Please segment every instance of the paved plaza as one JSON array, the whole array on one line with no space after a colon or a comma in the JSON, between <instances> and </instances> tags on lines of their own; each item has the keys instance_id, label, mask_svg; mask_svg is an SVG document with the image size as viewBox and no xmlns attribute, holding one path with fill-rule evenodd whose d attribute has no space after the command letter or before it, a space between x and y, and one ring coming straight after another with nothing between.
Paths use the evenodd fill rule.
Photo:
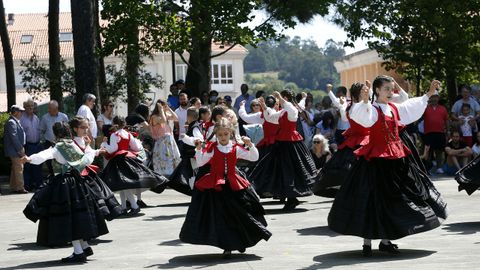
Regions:
<instances>
[{"instance_id":1,"label":"paved plaza","mask_svg":"<svg viewBox=\"0 0 480 270\"><path fill-rule=\"evenodd\" d=\"M480 229L480 192L471 196L457 192L457 183L450 178L439 178L434 182L448 203L450 216L441 227L431 231L407 237L396 241L402 253L396 256L386 255L374 250L373 258L363 258L360 251L362 243L361 238L337 235L328 229L326 220L331 205L332 199L313 196L302 199L303 203L293 213L285 213L281 211L282 206L271 200L263 200L267 213L268 228L274 234L268 242L262 241L256 246L247 250L245 254L235 254L231 260L222 259L221 250L213 247L184 244L179 241L178 235L184 220L190 198L171 190L167 190L161 195L150 192L144 192L144 201L153 207L143 209L140 216L118 219L108 223L110 233L94 241L92 246L95 253L86 264L76 265L67 265L59 263L59 259L72 253L72 247L50 249L36 246L35 242L36 238L37 225L26 219L22 212L31 195L0 195L0 269L135 269L300 269L480 269L480 234L476 234ZM373 241L373 247L377 249L379 241Z\"/></svg>"}]
</instances>

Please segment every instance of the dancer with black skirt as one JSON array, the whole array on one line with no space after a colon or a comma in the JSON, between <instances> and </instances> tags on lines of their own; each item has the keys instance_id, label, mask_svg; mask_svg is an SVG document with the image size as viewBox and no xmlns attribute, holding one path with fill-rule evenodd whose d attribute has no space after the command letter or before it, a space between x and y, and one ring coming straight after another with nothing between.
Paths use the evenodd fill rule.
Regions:
<instances>
[{"instance_id":1,"label":"dancer with black skirt","mask_svg":"<svg viewBox=\"0 0 480 270\"><path fill-rule=\"evenodd\" d=\"M328 217L328 224L331 229L341 234L360 236L364 238L363 255L367 257L372 256L371 239L382 239L378 250L394 254L399 252L397 246L389 241L407 236L437 228L447 216L446 209L446 204L428 177L417 167L410 164L407 157L411 152L402 142L399 135L399 130L402 126L417 120L423 113L427 105L428 99L441 84L437 81L433 81L428 93L424 96L410 99L401 104L390 103L394 86L393 79L387 76L378 76L373 83L373 89L376 100L372 105L366 97L352 109L350 117L354 121L364 127L370 128L369 143L359 148L355 152L359 159L353 166L336 196Z\"/></svg>"},{"instance_id":2,"label":"dancer with black skirt","mask_svg":"<svg viewBox=\"0 0 480 270\"><path fill-rule=\"evenodd\" d=\"M33 196L24 211L25 216L34 222L39 221L37 244L45 246L63 246L71 242L74 250L72 255L61 260L66 263L81 263L86 262L86 257L93 255L93 251L87 241L108 233L105 220L94 195L88 187L81 175L82 171L94 161L95 151L84 152L73 142L70 127L66 122L54 123L53 130L58 142L52 147L33 155L23 158L24 162L38 165L48 160L53 160L55 174L51 175L46 185L37 191Z\"/></svg>"},{"instance_id":3,"label":"dancer with black skirt","mask_svg":"<svg viewBox=\"0 0 480 270\"><path fill-rule=\"evenodd\" d=\"M360 101L368 98L369 84L368 80L366 84L358 83L353 84L349 90L351 102L345 109L346 111L341 113L344 120L349 122L349 128L341 135L345 138L343 143L338 146L338 149L320 171L320 175L313 188L315 195L327 197L334 197L342 184L353 164L357 159L353 151L362 146L368 144L369 140L369 129L358 124L350 118L350 114L353 107Z\"/></svg>"},{"instance_id":4,"label":"dancer with black skirt","mask_svg":"<svg viewBox=\"0 0 480 270\"><path fill-rule=\"evenodd\" d=\"M108 155L108 163L100 175L102 179L109 187L113 191L121 191L121 201L122 207L126 212L126 200L130 203L131 208L130 215L134 215L140 212L140 208L137 203L133 195L136 188L149 189L157 193L163 192L167 184L168 180L164 177L145 166L141 160L137 157L137 153L143 150L142 143L132 135L129 131L125 129L125 119L116 115L113 120L113 124L114 132L111 134L109 144L105 140L100 147L107 149Z\"/></svg>"},{"instance_id":5,"label":"dancer with black skirt","mask_svg":"<svg viewBox=\"0 0 480 270\"><path fill-rule=\"evenodd\" d=\"M221 119L215 122L214 132L216 136L216 142L208 143L203 150L201 140L196 140L196 159L199 166L209 163L209 172L195 182L192 198L185 221L180 232L180 240L186 243L215 246L224 250L224 257L229 258L233 249L244 253L246 248L256 245L261 239L268 240L272 234L266 228L267 224L264 215L264 210L255 192L248 181L236 173L236 163L239 158L251 161L258 160L258 152L256 148L247 137L241 138L248 149L237 144L233 139L233 125L226 119Z\"/></svg>"},{"instance_id":6,"label":"dancer with black skirt","mask_svg":"<svg viewBox=\"0 0 480 270\"><path fill-rule=\"evenodd\" d=\"M271 122L278 123L279 129L272 149L259 160L254 168L249 175L249 179L254 183L255 189L258 194L266 194L278 198L288 198L283 209L289 211L295 209L299 202L297 197L310 196L312 192L311 188L318 174L314 161L309 150L303 142L302 136L297 132L296 127L298 116L298 110L295 105L295 95L289 90L285 90L280 93L275 91L273 94L278 101L283 110L277 111L271 108L267 108L264 112L264 117L267 122Z\"/></svg>"}]
</instances>

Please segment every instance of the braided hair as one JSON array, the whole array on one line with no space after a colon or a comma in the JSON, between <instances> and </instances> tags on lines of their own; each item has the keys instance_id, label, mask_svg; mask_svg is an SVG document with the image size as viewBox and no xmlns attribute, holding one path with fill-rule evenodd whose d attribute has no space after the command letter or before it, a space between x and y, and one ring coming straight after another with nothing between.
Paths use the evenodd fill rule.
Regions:
<instances>
[{"instance_id":1,"label":"braided hair","mask_svg":"<svg viewBox=\"0 0 480 270\"><path fill-rule=\"evenodd\" d=\"M346 109L347 113L349 111L354 102L359 102L361 91L365 85L362 83L357 83L359 82L352 84L349 91L350 93L351 100L349 104Z\"/></svg>"},{"instance_id":2,"label":"braided hair","mask_svg":"<svg viewBox=\"0 0 480 270\"><path fill-rule=\"evenodd\" d=\"M381 88L382 85L387 82L387 83L394 82L394 80L392 77L385 75L378 75L374 80L372 86L373 93L372 104L374 100L378 99L378 94L376 91L377 88Z\"/></svg>"}]
</instances>

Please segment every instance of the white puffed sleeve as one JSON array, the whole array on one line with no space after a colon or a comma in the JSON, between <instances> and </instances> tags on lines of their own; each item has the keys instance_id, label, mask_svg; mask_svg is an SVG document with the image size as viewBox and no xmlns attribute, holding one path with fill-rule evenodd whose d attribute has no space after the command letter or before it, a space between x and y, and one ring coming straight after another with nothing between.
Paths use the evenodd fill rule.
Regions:
<instances>
[{"instance_id":1,"label":"white puffed sleeve","mask_svg":"<svg viewBox=\"0 0 480 270\"><path fill-rule=\"evenodd\" d=\"M329 90L328 95L330 98L334 107L339 108L340 108L339 97L338 99L332 91L330 91Z\"/></svg>"},{"instance_id":2,"label":"white puffed sleeve","mask_svg":"<svg viewBox=\"0 0 480 270\"><path fill-rule=\"evenodd\" d=\"M298 115L298 111L292 103L288 102L284 102L282 106L284 109L288 114L288 120L293 122L297 121Z\"/></svg>"},{"instance_id":3,"label":"white puffed sleeve","mask_svg":"<svg viewBox=\"0 0 480 270\"><path fill-rule=\"evenodd\" d=\"M209 153L205 151L205 153L201 148L200 150L196 149L195 155L196 163L197 161L197 166L200 167L208 163L213 156L214 152L213 151Z\"/></svg>"},{"instance_id":4,"label":"white puffed sleeve","mask_svg":"<svg viewBox=\"0 0 480 270\"><path fill-rule=\"evenodd\" d=\"M259 153L257 148L252 144L252 145L248 150L242 147L238 146L236 146L236 154L237 158L249 161L257 161L259 157Z\"/></svg>"},{"instance_id":5,"label":"white puffed sleeve","mask_svg":"<svg viewBox=\"0 0 480 270\"><path fill-rule=\"evenodd\" d=\"M350 118L357 123L364 127L368 128L374 125L378 118L378 112L370 102L365 103L364 101L357 103L350 110Z\"/></svg>"},{"instance_id":6,"label":"white puffed sleeve","mask_svg":"<svg viewBox=\"0 0 480 270\"><path fill-rule=\"evenodd\" d=\"M399 93L397 94L393 94L391 100L393 103L397 103L399 104L404 102L409 99L408 93L401 89Z\"/></svg>"},{"instance_id":7,"label":"white puffed sleeve","mask_svg":"<svg viewBox=\"0 0 480 270\"><path fill-rule=\"evenodd\" d=\"M427 95L423 95L425 96L412 98L400 104L395 104L398 110L399 115L401 124L406 125L412 123L421 118L422 114L423 115L428 104L429 99Z\"/></svg>"},{"instance_id":8,"label":"white puffed sleeve","mask_svg":"<svg viewBox=\"0 0 480 270\"><path fill-rule=\"evenodd\" d=\"M102 142L101 147L106 149L106 151L110 154L116 152L118 149L118 143L120 139L115 132L110 135L110 143L104 142Z\"/></svg>"},{"instance_id":9,"label":"white puffed sleeve","mask_svg":"<svg viewBox=\"0 0 480 270\"><path fill-rule=\"evenodd\" d=\"M54 159L54 152L58 152L57 151L54 147L51 147L38 153L34 154L28 157L31 159L30 163L34 165L38 165L48 160Z\"/></svg>"},{"instance_id":10,"label":"white puffed sleeve","mask_svg":"<svg viewBox=\"0 0 480 270\"><path fill-rule=\"evenodd\" d=\"M263 124L264 120L261 116L263 114L260 112L248 114L246 112L245 107L246 106L242 105L239 110L238 113L239 113L239 117L244 121L249 124Z\"/></svg>"},{"instance_id":11,"label":"white puffed sleeve","mask_svg":"<svg viewBox=\"0 0 480 270\"><path fill-rule=\"evenodd\" d=\"M136 152L142 151L143 149L143 147L142 142L130 134L129 148L133 151Z\"/></svg>"},{"instance_id":12,"label":"white puffed sleeve","mask_svg":"<svg viewBox=\"0 0 480 270\"><path fill-rule=\"evenodd\" d=\"M283 111L276 111L276 110L271 108L267 108L265 112L264 110L264 117L265 121L275 124L276 124L280 123L278 121L282 112Z\"/></svg>"}]
</instances>

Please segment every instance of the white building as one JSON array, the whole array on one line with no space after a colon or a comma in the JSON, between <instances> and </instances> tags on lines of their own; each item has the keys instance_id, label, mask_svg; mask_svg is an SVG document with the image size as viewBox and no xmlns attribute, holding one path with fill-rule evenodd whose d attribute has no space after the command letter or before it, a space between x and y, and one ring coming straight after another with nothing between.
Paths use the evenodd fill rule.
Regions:
<instances>
[{"instance_id":1,"label":"white building","mask_svg":"<svg viewBox=\"0 0 480 270\"><path fill-rule=\"evenodd\" d=\"M21 81L20 70L25 69L21 65L21 60L27 61L34 53L40 63L48 63L48 17L46 13L40 14L13 14L13 22L7 26L11 44L14 61L16 87L17 91L17 103L20 104L28 98ZM230 95L234 98L240 94L240 86L243 82L244 74L243 61L248 52L243 46L237 46L228 52L218 57L212 59L212 82L211 89L219 92L221 96ZM173 83L172 60L171 53L154 54L153 59L148 58L144 59L145 69L152 74L160 75L165 82L164 86L160 89L152 88L151 98L166 98L169 93L169 86ZM74 66L72 25L71 24L71 13L59 13L60 53L66 61L67 66ZM0 111L7 111L5 68L3 56L3 52L0 45ZM175 80L185 79L187 66L177 54L175 58L176 74ZM119 68L123 62L120 57L111 56L104 59L106 65L114 65ZM212 48L212 55L227 49L219 44L213 43ZM117 114L126 115L126 104L121 104L116 108ZM188 54L184 54L185 58L188 59ZM44 101L48 100L47 96Z\"/></svg>"}]
</instances>

